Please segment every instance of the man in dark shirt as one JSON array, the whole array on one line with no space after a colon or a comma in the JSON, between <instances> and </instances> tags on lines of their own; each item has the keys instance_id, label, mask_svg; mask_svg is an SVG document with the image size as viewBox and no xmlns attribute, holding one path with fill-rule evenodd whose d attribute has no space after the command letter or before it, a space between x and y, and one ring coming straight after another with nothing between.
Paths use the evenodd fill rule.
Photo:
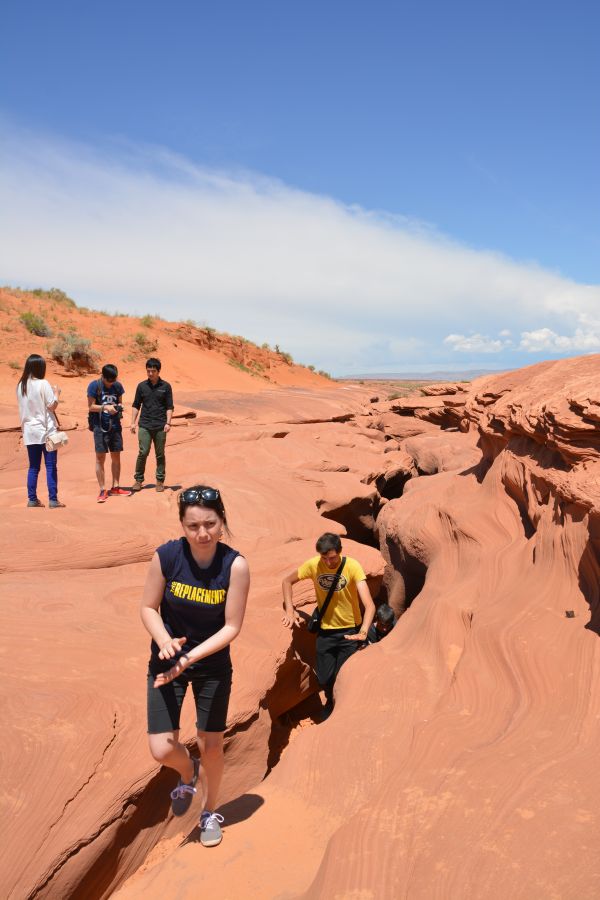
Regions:
<instances>
[{"instance_id":1,"label":"man in dark shirt","mask_svg":"<svg viewBox=\"0 0 600 900\"><path fill-rule=\"evenodd\" d=\"M367 640L369 644L377 643L381 640L393 629L397 622L393 609L387 603L383 603L378 606L376 611L374 620L368 631Z\"/></svg>"},{"instance_id":2,"label":"man in dark shirt","mask_svg":"<svg viewBox=\"0 0 600 900\"><path fill-rule=\"evenodd\" d=\"M167 434L170 429L174 405L171 385L160 377L161 364L159 359L151 358L146 361L147 380L138 384L132 406L131 432L135 434L137 418L141 408L138 433L139 451L136 463L133 491L141 491L143 483L146 463L152 443L154 443L156 459L156 491L163 491L166 472L165 447Z\"/></svg>"}]
</instances>

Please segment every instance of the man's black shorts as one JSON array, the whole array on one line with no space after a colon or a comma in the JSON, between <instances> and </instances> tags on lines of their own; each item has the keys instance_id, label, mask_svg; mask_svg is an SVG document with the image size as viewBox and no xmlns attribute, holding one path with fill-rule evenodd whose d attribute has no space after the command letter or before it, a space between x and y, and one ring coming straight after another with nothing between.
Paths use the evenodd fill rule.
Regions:
<instances>
[{"instance_id":1,"label":"man's black shorts","mask_svg":"<svg viewBox=\"0 0 600 900\"><path fill-rule=\"evenodd\" d=\"M123 441L122 430L111 429L107 432L103 432L101 428L96 426L93 431L94 437L95 453L120 452L123 450Z\"/></svg>"},{"instance_id":2,"label":"man's black shorts","mask_svg":"<svg viewBox=\"0 0 600 900\"><path fill-rule=\"evenodd\" d=\"M191 681L196 707L196 726L199 731L210 732L225 732L232 679L232 669L228 668L221 672L204 674L186 671L172 682L162 687L154 688L155 675L148 673L147 699L148 721L148 734L159 734L178 730L180 726L180 714L187 687Z\"/></svg>"}]
</instances>

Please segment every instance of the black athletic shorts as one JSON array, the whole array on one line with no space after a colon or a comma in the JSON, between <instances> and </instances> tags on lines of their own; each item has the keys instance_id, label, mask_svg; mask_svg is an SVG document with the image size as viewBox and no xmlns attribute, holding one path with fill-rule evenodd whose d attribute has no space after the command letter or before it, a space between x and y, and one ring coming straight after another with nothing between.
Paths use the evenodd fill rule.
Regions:
<instances>
[{"instance_id":1,"label":"black athletic shorts","mask_svg":"<svg viewBox=\"0 0 600 900\"><path fill-rule=\"evenodd\" d=\"M232 679L232 668L226 668L219 672L213 672L208 674L198 673L188 670L165 686L154 688L155 675L148 673L147 697L148 734L159 734L178 730L180 726L180 714L187 687L191 683L196 706L196 726L199 731L210 732L225 732Z\"/></svg>"},{"instance_id":2,"label":"black athletic shorts","mask_svg":"<svg viewBox=\"0 0 600 900\"><path fill-rule=\"evenodd\" d=\"M123 450L123 441L122 430L118 430L112 429L104 433L100 427L93 427L95 453L120 452Z\"/></svg>"}]
</instances>

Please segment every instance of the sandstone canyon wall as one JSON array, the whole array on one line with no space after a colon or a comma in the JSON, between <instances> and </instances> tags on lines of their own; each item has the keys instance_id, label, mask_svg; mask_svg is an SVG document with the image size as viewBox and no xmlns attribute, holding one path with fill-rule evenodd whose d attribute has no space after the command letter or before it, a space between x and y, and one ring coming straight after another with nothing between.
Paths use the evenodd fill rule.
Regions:
<instances>
[{"instance_id":1,"label":"sandstone canyon wall","mask_svg":"<svg viewBox=\"0 0 600 900\"><path fill-rule=\"evenodd\" d=\"M148 643L137 622L136 603L153 546L177 533L174 490L106 503L99 541L97 509L90 509L89 435L75 431L62 463L71 500L60 520L44 509L33 528L22 507L23 451L8 437L0 472L3 543L11 547L0 574L5 603L3 706L14 739L3 749L3 883L10 897L191 897L338 898L597 898L600 873L592 841L600 802L598 673L599 357L540 364L466 385L446 385L415 398L370 402L365 388L262 391L260 395L187 393L186 404L197 418L180 420L169 443L172 486L202 478L223 488L237 545L251 561L253 586L247 621L234 650L236 675L229 727L223 802L227 820L224 843L208 852L195 841L194 811L181 823L167 818L170 777L152 765L146 754L142 679ZM366 565L373 590L403 613L390 637L350 659L338 679L335 714L325 723L314 725L310 640L301 630L292 635L280 626L280 577L311 552L315 535L327 529L347 535L346 549ZM312 608L309 589L297 592L302 607Z\"/></svg>"}]
</instances>

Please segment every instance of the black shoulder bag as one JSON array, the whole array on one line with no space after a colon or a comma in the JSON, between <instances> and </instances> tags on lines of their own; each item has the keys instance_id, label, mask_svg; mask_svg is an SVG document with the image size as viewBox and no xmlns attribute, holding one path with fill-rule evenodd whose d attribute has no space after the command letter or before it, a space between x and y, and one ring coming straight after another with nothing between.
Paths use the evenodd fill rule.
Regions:
<instances>
[{"instance_id":1,"label":"black shoulder bag","mask_svg":"<svg viewBox=\"0 0 600 900\"><path fill-rule=\"evenodd\" d=\"M319 631L321 622L325 614L339 580L341 574L347 559L343 557L340 565L334 576L327 595L322 607L320 608L317 606L313 612L307 624L307 630L312 633L316 633Z\"/></svg>"}]
</instances>

